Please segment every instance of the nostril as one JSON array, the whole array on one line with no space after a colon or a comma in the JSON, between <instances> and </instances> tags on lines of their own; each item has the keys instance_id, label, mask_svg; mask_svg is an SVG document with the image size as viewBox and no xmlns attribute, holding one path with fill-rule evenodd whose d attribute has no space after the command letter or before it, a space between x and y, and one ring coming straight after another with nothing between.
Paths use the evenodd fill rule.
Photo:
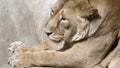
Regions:
<instances>
[{"instance_id":1,"label":"nostril","mask_svg":"<svg viewBox=\"0 0 120 68\"><path fill-rule=\"evenodd\" d=\"M46 32L46 33L49 37L52 33L53 32Z\"/></svg>"},{"instance_id":2,"label":"nostril","mask_svg":"<svg viewBox=\"0 0 120 68\"><path fill-rule=\"evenodd\" d=\"M44 28L44 32L45 32L47 36L50 36L53 32L48 29Z\"/></svg>"}]
</instances>

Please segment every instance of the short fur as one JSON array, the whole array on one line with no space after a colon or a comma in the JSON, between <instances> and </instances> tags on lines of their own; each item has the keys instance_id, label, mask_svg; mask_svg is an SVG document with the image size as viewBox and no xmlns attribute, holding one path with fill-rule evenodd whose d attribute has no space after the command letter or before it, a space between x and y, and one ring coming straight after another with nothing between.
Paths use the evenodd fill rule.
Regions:
<instances>
[{"instance_id":1,"label":"short fur","mask_svg":"<svg viewBox=\"0 0 120 68\"><path fill-rule=\"evenodd\" d=\"M9 58L9 64L13 66L17 66L21 68L27 67L38 66L47 66L57 68L104 68L108 67L110 68L114 68L119 65L113 63L120 63L120 61L117 61L117 59L120 59L120 52L119 50L120 46L119 42L120 22L120 0L59 0L52 9L51 16L45 25L45 31L51 41L52 42L48 42L38 45L40 46L36 46L28 47L29 46L23 47L21 45L21 49L18 48L18 49L23 51L13 53L16 54ZM15 46L13 44L10 48ZM16 50L13 51L17 51L17 47L16 46Z\"/></svg>"}]
</instances>

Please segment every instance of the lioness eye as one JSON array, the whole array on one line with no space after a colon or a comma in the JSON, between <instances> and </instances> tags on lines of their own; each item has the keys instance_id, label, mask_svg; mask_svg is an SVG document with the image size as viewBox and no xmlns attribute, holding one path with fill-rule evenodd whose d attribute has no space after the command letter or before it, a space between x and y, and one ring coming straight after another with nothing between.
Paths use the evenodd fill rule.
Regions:
<instances>
[{"instance_id":1,"label":"lioness eye","mask_svg":"<svg viewBox=\"0 0 120 68\"><path fill-rule=\"evenodd\" d=\"M54 13L54 10L52 8L51 12Z\"/></svg>"},{"instance_id":2,"label":"lioness eye","mask_svg":"<svg viewBox=\"0 0 120 68\"><path fill-rule=\"evenodd\" d=\"M51 17L54 13L54 10L52 8L50 13Z\"/></svg>"},{"instance_id":3,"label":"lioness eye","mask_svg":"<svg viewBox=\"0 0 120 68\"><path fill-rule=\"evenodd\" d=\"M65 17L61 17L61 24L64 29L69 29L70 27L70 25L67 18Z\"/></svg>"},{"instance_id":4,"label":"lioness eye","mask_svg":"<svg viewBox=\"0 0 120 68\"><path fill-rule=\"evenodd\" d=\"M61 20L68 20L64 17L62 17Z\"/></svg>"},{"instance_id":5,"label":"lioness eye","mask_svg":"<svg viewBox=\"0 0 120 68\"><path fill-rule=\"evenodd\" d=\"M62 17L61 20L66 20L66 18L64 17Z\"/></svg>"},{"instance_id":6,"label":"lioness eye","mask_svg":"<svg viewBox=\"0 0 120 68\"><path fill-rule=\"evenodd\" d=\"M69 20L67 18L61 15L60 16L60 21L63 22L67 22Z\"/></svg>"}]
</instances>

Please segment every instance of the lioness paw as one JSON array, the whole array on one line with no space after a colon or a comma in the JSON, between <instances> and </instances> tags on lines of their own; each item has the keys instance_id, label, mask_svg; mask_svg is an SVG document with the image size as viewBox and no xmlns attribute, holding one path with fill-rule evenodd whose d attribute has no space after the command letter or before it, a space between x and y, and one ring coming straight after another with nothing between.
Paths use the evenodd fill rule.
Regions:
<instances>
[{"instance_id":1,"label":"lioness paw","mask_svg":"<svg viewBox=\"0 0 120 68\"><path fill-rule=\"evenodd\" d=\"M12 66L13 67L22 68L26 68L31 66L31 64L30 60L27 59L29 59L29 55L27 54L22 54L18 55L15 55L9 58L8 60L8 64Z\"/></svg>"},{"instance_id":2,"label":"lioness paw","mask_svg":"<svg viewBox=\"0 0 120 68\"><path fill-rule=\"evenodd\" d=\"M9 45L9 48L8 48L11 53L15 53L22 52L22 48L24 48L26 46L23 42L19 41L18 42L14 42Z\"/></svg>"}]
</instances>

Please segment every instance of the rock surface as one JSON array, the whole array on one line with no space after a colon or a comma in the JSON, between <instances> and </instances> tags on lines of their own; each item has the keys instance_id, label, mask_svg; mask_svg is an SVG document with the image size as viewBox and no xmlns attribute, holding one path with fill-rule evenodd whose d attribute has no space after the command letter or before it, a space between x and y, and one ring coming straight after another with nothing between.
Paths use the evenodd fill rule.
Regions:
<instances>
[{"instance_id":1,"label":"rock surface","mask_svg":"<svg viewBox=\"0 0 120 68\"><path fill-rule=\"evenodd\" d=\"M8 56L9 58L10 54L8 50L8 45L13 42L17 41L21 41L29 45L36 45L43 41L47 40L47 39L43 31L42 27L48 18L49 17L49 13L51 5L55 2L57 1L55 0L0 0L0 68L10 68L7 64Z\"/></svg>"}]
</instances>

